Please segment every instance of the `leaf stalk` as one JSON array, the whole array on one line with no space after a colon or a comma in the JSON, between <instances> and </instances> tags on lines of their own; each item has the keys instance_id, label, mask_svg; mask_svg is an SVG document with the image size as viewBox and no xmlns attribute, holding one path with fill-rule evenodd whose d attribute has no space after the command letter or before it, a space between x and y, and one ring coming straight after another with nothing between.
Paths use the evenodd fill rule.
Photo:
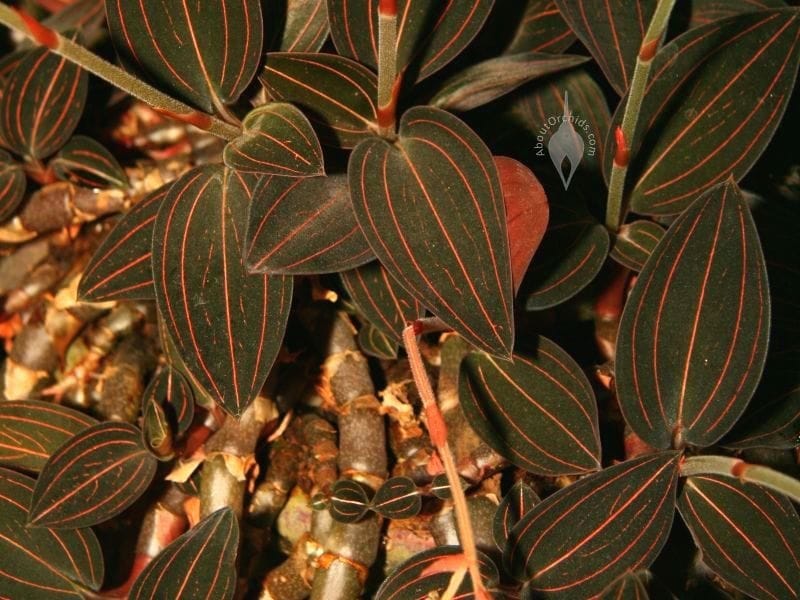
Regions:
<instances>
[{"instance_id":1,"label":"leaf stalk","mask_svg":"<svg viewBox=\"0 0 800 600\"><path fill-rule=\"evenodd\" d=\"M720 475L738 479L742 481L757 484L785 495L795 502L800 504L800 481L794 478L765 466L747 463L740 459L733 457L709 455L688 457L681 466L681 476L686 477L704 474Z\"/></svg>"},{"instance_id":2,"label":"leaf stalk","mask_svg":"<svg viewBox=\"0 0 800 600\"><path fill-rule=\"evenodd\" d=\"M665 32L675 0L659 0L643 40L631 80L621 126L615 133L616 149L610 177L606 216L606 227L614 233L619 229L625 212L624 201L624 188L630 157L630 148L640 115L641 106L653 59Z\"/></svg>"}]
</instances>

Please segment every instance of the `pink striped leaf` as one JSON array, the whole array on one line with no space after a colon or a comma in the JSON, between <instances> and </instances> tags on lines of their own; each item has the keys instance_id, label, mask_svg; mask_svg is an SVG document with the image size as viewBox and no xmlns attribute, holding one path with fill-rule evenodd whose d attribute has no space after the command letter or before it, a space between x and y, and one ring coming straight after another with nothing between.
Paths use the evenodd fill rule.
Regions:
<instances>
[{"instance_id":1,"label":"pink striped leaf","mask_svg":"<svg viewBox=\"0 0 800 600\"><path fill-rule=\"evenodd\" d=\"M467 111L490 102L531 81L585 63L589 58L576 55L557 55L533 52L508 54L486 60L469 66L453 75L438 86L430 104L451 111Z\"/></svg>"},{"instance_id":2,"label":"pink striped leaf","mask_svg":"<svg viewBox=\"0 0 800 600\"><path fill-rule=\"evenodd\" d=\"M644 35L656 6L657 0L554 0L562 16L595 59L609 82L619 94L623 94L628 88Z\"/></svg>"},{"instance_id":3,"label":"pink striped leaf","mask_svg":"<svg viewBox=\"0 0 800 600\"><path fill-rule=\"evenodd\" d=\"M471 425L482 439L502 456L527 471L541 475L553 476L591 472L600 468L600 444L596 402L590 385L580 368L568 354L550 340L539 336L535 356L530 357L514 354L512 361L503 361L483 353L472 352L462 361L459 382L459 395L462 407Z\"/></svg>"},{"instance_id":4,"label":"pink striped leaf","mask_svg":"<svg viewBox=\"0 0 800 600\"><path fill-rule=\"evenodd\" d=\"M30 507L29 521L30 525L70 529L95 525L115 517L136 501L148 487L155 474L157 461L142 444L139 429L127 423L103 422L86 429L71 438L52 455L44 467L36 483Z\"/></svg>"},{"instance_id":5,"label":"pink striped leaf","mask_svg":"<svg viewBox=\"0 0 800 600\"><path fill-rule=\"evenodd\" d=\"M247 267L254 273L289 274L315 274L330 273L354 268L374 259L374 255L354 217L346 175L338 175L302 178L264 177L256 188L249 211L249 222L246 246Z\"/></svg>"},{"instance_id":6,"label":"pink striped leaf","mask_svg":"<svg viewBox=\"0 0 800 600\"><path fill-rule=\"evenodd\" d=\"M25 173L21 165L13 160L12 156L7 152L0 148L0 223L13 216L25 196L27 185L27 181Z\"/></svg>"},{"instance_id":7,"label":"pink striped leaf","mask_svg":"<svg viewBox=\"0 0 800 600\"><path fill-rule=\"evenodd\" d=\"M104 563L99 541L90 528L62 530L25 526L36 480L10 470L0 469L0 587L5 597L29 600L50 600L54 598L84 598L78 591L82 585L92 590L98 590L103 582Z\"/></svg>"},{"instance_id":8,"label":"pink striped leaf","mask_svg":"<svg viewBox=\"0 0 800 600\"><path fill-rule=\"evenodd\" d=\"M58 178L89 188L102 188L113 187L125 190L129 187L127 175L111 152L98 142L86 136L79 135L71 138L52 160L48 163Z\"/></svg>"},{"instance_id":9,"label":"pink striped leaf","mask_svg":"<svg viewBox=\"0 0 800 600\"><path fill-rule=\"evenodd\" d=\"M264 19L268 29L275 29L269 38L272 42L268 47L277 49L283 52L317 52L321 49L328 37L329 31L327 4L326 0L286 0L282 2L271 2L264 5Z\"/></svg>"},{"instance_id":10,"label":"pink striped leaf","mask_svg":"<svg viewBox=\"0 0 800 600\"><path fill-rule=\"evenodd\" d=\"M348 172L356 217L373 250L389 273L435 314L469 341L482 349L496 354L508 356L513 345L514 333L511 310L513 291L508 241L502 193L496 168L488 149L477 135L455 116L436 108L419 106L406 111L401 120L398 140L394 145L376 137L362 142L350 156Z\"/></svg>"},{"instance_id":11,"label":"pink striped leaf","mask_svg":"<svg viewBox=\"0 0 800 600\"><path fill-rule=\"evenodd\" d=\"M654 560L667 538L674 516L676 484L679 472L679 453L664 452L627 461L586 477L546 498L523 517L514 528L504 550L504 561L510 573L517 579L527 583L528 590L538 598L588 598L600 593L618 578L630 571L645 568Z\"/></svg>"},{"instance_id":12,"label":"pink striped leaf","mask_svg":"<svg viewBox=\"0 0 800 600\"><path fill-rule=\"evenodd\" d=\"M493 539L499 548L503 549L515 524L537 504L542 501L531 487L522 481L517 481L503 498L498 507L493 522Z\"/></svg>"},{"instance_id":13,"label":"pink striped leaf","mask_svg":"<svg viewBox=\"0 0 800 600\"><path fill-rule=\"evenodd\" d=\"M422 600L439 596L447 589L454 571L465 566L461 548L457 546L440 546L416 554L395 568L383 582L375 596L375 600ZM480 573L485 586L490 589L499 582L499 574L496 566L488 556L478 550L478 560ZM461 600L479 600L474 593L469 574L463 578L454 598Z\"/></svg>"},{"instance_id":14,"label":"pink striped leaf","mask_svg":"<svg viewBox=\"0 0 800 600\"><path fill-rule=\"evenodd\" d=\"M373 136L377 129L377 78L374 73L362 65L345 57L332 54L316 53L275 52L267 54L266 67L259 77L272 99L281 102L290 102L302 108L317 131L323 143L352 149L362 139Z\"/></svg>"},{"instance_id":15,"label":"pink striped leaf","mask_svg":"<svg viewBox=\"0 0 800 600\"><path fill-rule=\"evenodd\" d=\"M72 134L80 119L86 102L88 79L87 73L64 58L50 52L45 47L29 51L5 81L3 93L0 99L0 141L17 154L37 159L44 158L52 154L65 144Z\"/></svg>"},{"instance_id":16,"label":"pink striped leaf","mask_svg":"<svg viewBox=\"0 0 800 600\"><path fill-rule=\"evenodd\" d=\"M794 8L753 12L692 29L665 46L655 57L644 96L637 130L630 143L632 158L628 179L631 211L649 215L671 215L680 213L703 191L729 177L740 180L759 158L777 129L792 93L800 61L800 11ZM618 108L611 129L620 123L622 110ZM605 170L609 174L611 157L606 155Z\"/></svg>"},{"instance_id":17,"label":"pink striped leaf","mask_svg":"<svg viewBox=\"0 0 800 600\"><path fill-rule=\"evenodd\" d=\"M218 404L235 416L240 415L259 392L280 349L290 309L293 285L291 277L251 274L247 271L242 248L247 225L247 211L251 196L245 183L237 173L218 165L209 165L191 170L174 182L157 215L153 234L152 261L158 309L188 371Z\"/></svg>"},{"instance_id":18,"label":"pink striped leaf","mask_svg":"<svg viewBox=\"0 0 800 600\"><path fill-rule=\"evenodd\" d=\"M524 5L524 11L519 19L517 29L509 46L505 49L505 53L510 54L521 52L541 52L560 53L573 44L576 38L572 31L563 18L553 0L525 0Z\"/></svg>"},{"instance_id":19,"label":"pink striped leaf","mask_svg":"<svg viewBox=\"0 0 800 600\"><path fill-rule=\"evenodd\" d=\"M618 263L627 268L637 272L641 271L647 260L664 234L664 229L659 225L649 220L638 220L623 224L615 237L609 256Z\"/></svg>"},{"instance_id":20,"label":"pink striped leaf","mask_svg":"<svg viewBox=\"0 0 800 600\"><path fill-rule=\"evenodd\" d=\"M371 324L396 344L401 342L403 329L411 322L424 316L426 310L417 300L400 285L377 260L363 266L340 273L342 281L348 294L360 313Z\"/></svg>"},{"instance_id":21,"label":"pink striped leaf","mask_svg":"<svg viewBox=\"0 0 800 600\"><path fill-rule=\"evenodd\" d=\"M162 89L167 90L210 113L220 106L235 102L252 80L261 61L263 38L261 4L259 0L204 0L198 3L187 0L164 2L153 0L134 2L127 0L105 0L108 23L115 46L124 62L145 75Z\"/></svg>"},{"instance_id":22,"label":"pink striped leaf","mask_svg":"<svg viewBox=\"0 0 800 600\"><path fill-rule=\"evenodd\" d=\"M166 185L140 199L108 235L95 252L85 269L79 285L78 294L81 299L96 302L123 299L151 300L155 298L151 261L153 232L157 213L171 186Z\"/></svg>"},{"instance_id":23,"label":"pink striped leaf","mask_svg":"<svg viewBox=\"0 0 800 600\"><path fill-rule=\"evenodd\" d=\"M274 175L290 177L306 177L324 174L322 150L316 135L309 121L298 108L290 104L270 102L251 111L245 118L242 125L244 130L241 136L227 144L223 156L226 165L236 170L265 175Z\"/></svg>"},{"instance_id":24,"label":"pink striped leaf","mask_svg":"<svg viewBox=\"0 0 800 600\"><path fill-rule=\"evenodd\" d=\"M364 354L380 359L387 360L395 360L398 356L398 349L399 345L396 340L388 336L369 322L364 322L361 326L358 333L357 339L359 347Z\"/></svg>"},{"instance_id":25,"label":"pink striped leaf","mask_svg":"<svg viewBox=\"0 0 800 600\"><path fill-rule=\"evenodd\" d=\"M143 395L142 402L143 408L149 403L154 403L161 407L173 433L178 435L184 433L192 423L194 415L194 398L192 389L190 384L180 371L172 366L167 365L159 370L148 385Z\"/></svg>"},{"instance_id":26,"label":"pink striped leaf","mask_svg":"<svg viewBox=\"0 0 800 600\"><path fill-rule=\"evenodd\" d=\"M413 81L419 81L433 74L457 57L481 29L494 4L494 0L472 0L468 2L431 2L427 0L399 0L397 4L397 72L406 71L406 77ZM331 36L339 54L352 58L373 68L377 67L378 21L378 0L328 0L328 9L331 26Z\"/></svg>"},{"instance_id":27,"label":"pink striped leaf","mask_svg":"<svg viewBox=\"0 0 800 600\"><path fill-rule=\"evenodd\" d=\"M781 0L692 0L689 10L689 27L696 27L706 25L712 22L747 12L754 12L759 10L781 8L785 7L786 3Z\"/></svg>"},{"instance_id":28,"label":"pink striped leaf","mask_svg":"<svg viewBox=\"0 0 800 600\"><path fill-rule=\"evenodd\" d=\"M601 596L602 600L648 600L650 596L647 585L648 573L644 571L636 573L629 573L610 586Z\"/></svg>"},{"instance_id":29,"label":"pink striped leaf","mask_svg":"<svg viewBox=\"0 0 800 600\"><path fill-rule=\"evenodd\" d=\"M770 304L765 265L757 233L749 209L737 186L731 180L705 193L673 223L645 265L627 301L621 319L616 350L616 390L625 419L636 434L653 447L664 448L689 444L709 446L721 438L740 417L758 384L765 361L770 325Z\"/></svg>"},{"instance_id":30,"label":"pink striped leaf","mask_svg":"<svg viewBox=\"0 0 800 600\"><path fill-rule=\"evenodd\" d=\"M231 508L226 507L218 510L206 517L196 525L173 541L151 562L146 566L133 585L128 598L132 600L152 600L160 598L179 600L193 600L199 596L223 600L231 600L236 589L236 560L239 543L239 528L237 518Z\"/></svg>"},{"instance_id":31,"label":"pink striped leaf","mask_svg":"<svg viewBox=\"0 0 800 600\"><path fill-rule=\"evenodd\" d=\"M33 400L25 401L8 401L0 403L0 465L36 472L41 470L51 455L65 442L85 429L97 423L94 418L72 409L48 402Z\"/></svg>"},{"instance_id":32,"label":"pink striped leaf","mask_svg":"<svg viewBox=\"0 0 800 600\"><path fill-rule=\"evenodd\" d=\"M753 484L739 482L737 479L711 475L689 477L684 484L678 500L678 508L702 554L703 560L719 577L748 596L760 600L796 597L800 586L800 519L793 505L787 498Z\"/></svg>"}]
</instances>

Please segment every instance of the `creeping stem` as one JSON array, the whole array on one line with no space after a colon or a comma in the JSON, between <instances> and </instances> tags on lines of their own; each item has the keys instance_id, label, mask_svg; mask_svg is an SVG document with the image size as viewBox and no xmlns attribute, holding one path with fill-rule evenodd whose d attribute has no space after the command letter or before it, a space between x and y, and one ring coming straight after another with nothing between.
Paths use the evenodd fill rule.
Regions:
<instances>
[{"instance_id":1,"label":"creeping stem","mask_svg":"<svg viewBox=\"0 0 800 600\"><path fill-rule=\"evenodd\" d=\"M610 177L606 216L606 226L613 232L617 231L624 216L623 196L626 176L629 162L629 151L639 118L641 106L652 62L665 31L675 0L659 0L641 45L631 80L621 126L616 133L616 149Z\"/></svg>"},{"instance_id":2,"label":"creeping stem","mask_svg":"<svg viewBox=\"0 0 800 600\"><path fill-rule=\"evenodd\" d=\"M142 101L169 117L195 125L225 140L234 140L241 132L238 128L212 115L197 110L147 84L131 74L98 56L82 46L43 26L28 16L21 13L4 4L0 4L0 23L24 35L39 44L47 46L50 50Z\"/></svg>"}]
</instances>

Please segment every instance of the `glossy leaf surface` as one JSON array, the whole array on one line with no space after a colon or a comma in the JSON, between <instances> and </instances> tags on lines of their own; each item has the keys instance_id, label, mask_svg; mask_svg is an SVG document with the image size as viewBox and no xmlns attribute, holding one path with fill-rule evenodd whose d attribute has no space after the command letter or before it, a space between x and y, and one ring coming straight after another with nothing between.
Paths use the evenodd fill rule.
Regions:
<instances>
[{"instance_id":1,"label":"glossy leaf surface","mask_svg":"<svg viewBox=\"0 0 800 600\"><path fill-rule=\"evenodd\" d=\"M59 178L85 187L96 188L116 187L124 190L128 188L129 184L127 176L117 160L103 145L93 139L86 136L79 135L72 138L48 164Z\"/></svg>"},{"instance_id":2,"label":"glossy leaf surface","mask_svg":"<svg viewBox=\"0 0 800 600\"><path fill-rule=\"evenodd\" d=\"M35 483L34 479L6 469L0 469L0 590L11 597L35 600L48 600L52 598L82 598L71 580L94 590L99 589L103 578L104 565L100 545L94 533L89 529L78 529L61 531L40 527L26 527L27 515Z\"/></svg>"},{"instance_id":3,"label":"glossy leaf surface","mask_svg":"<svg viewBox=\"0 0 800 600\"><path fill-rule=\"evenodd\" d=\"M377 79L374 73L362 65L342 56L319 53L294 53L268 53L265 68L260 78L271 97L280 102L290 102L302 108L324 142L347 148L355 146L360 140L373 135L376 130L376 115Z\"/></svg>"},{"instance_id":4,"label":"glossy leaf surface","mask_svg":"<svg viewBox=\"0 0 800 600\"><path fill-rule=\"evenodd\" d=\"M553 0L527 0L516 32L509 46L505 49L505 53L511 54L521 52L549 52L558 53L568 48L576 39L570 28L565 22Z\"/></svg>"},{"instance_id":5,"label":"glossy leaf surface","mask_svg":"<svg viewBox=\"0 0 800 600\"><path fill-rule=\"evenodd\" d=\"M610 254L611 258L626 268L636 271L641 271L647 260L664 234L664 229L654 222L645 220L639 220L623 225L615 238Z\"/></svg>"},{"instance_id":6,"label":"glossy leaf surface","mask_svg":"<svg viewBox=\"0 0 800 600\"><path fill-rule=\"evenodd\" d=\"M348 172L356 217L373 250L391 275L434 313L469 341L483 350L507 356L513 344L512 281L502 193L493 159L481 139L456 117L433 107L414 107L406 112L401 120L398 141L393 145L376 138L365 141L351 154Z\"/></svg>"},{"instance_id":7,"label":"glossy leaf surface","mask_svg":"<svg viewBox=\"0 0 800 600\"><path fill-rule=\"evenodd\" d=\"M461 549L456 546L440 546L416 554L394 569L382 583L374 600L424 600L431 597L433 593L444 593L452 576L452 572L463 564ZM489 557L478 550L478 559L481 576L487 588L491 588L499 579L497 568ZM461 600L478 600L472 592L472 585L468 574L458 588L455 597Z\"/></svg>"},{"instance_id":8,"label":"glossy leaf surface","mask_svg":"<svg viewBox=\"0 0 800 600\"><path fill-rule=\"evenodd\" d=\"M602 595L602 600L646 600L650 598L645 582L643 581L644 575L640 575L635 573L629 573L614 584Z\"/></svg>"},{"instance_id":9,"label":"glossy leaf surface","mask_svg":"<svg viewBox=\"0 0 800 600\"><path fill-rule=\"evenodd\" d=\"M791 502L786 498L753 484L740 483L737 479L710 475L688 477L678 501L679 510L703 556L703 560L718 576L750 597L764 599L795 597L800 587L800 520Z\"/></svg>"},{"instance_id":10,"label":"glossy leaf surface","mask_svg":"<svg viewBox=\"0 0 800 600\"><path fill-rule=\"evenodd\" d=\"M179 600L192 600L199 597L229 600L233 597L236 586L235 564L239 541L239 528L236 516L231 508L222 508L213 513L176 539L145 567L130 591L129 598L133 600L164 598Z\"/></svg>"},{"instance_id":11,"label":"glossy leaf surface","mask_svg":"<svg viewBox=\"0 0 800 600\"><path fill-rule=\"evenodd\" d=\"M332 517L337 521L344 523L354 523L360 520L366 515L369 510L370 499L364 485L357 481L349 479L341 479L333 483L329 509Z\"/></svg>"},{"instance_id":12,"label":"glossy leaf surface","mask_svg":"<svg viewBox=\"0 0 800 600\"><path fill-rule=\"evenodd\" d=\"M263 39L263 24L260 0L205 0L201 2L144 0L138 3L125 0L106 0L106 14L114 44L124 61L144 74L159 87L186 100L208 112L213 112L218 105L235 102L255 75L261 58Z\"/></svg>"},{"instance_id":13,"label":"glossy leaf surface","mask_svg":"<svg viewBox=\"0 0 800 600\"><path fill-rule=\"evenodd\" d=\"M78 294L82 299L95 302L122 299L132 299L151 300L155 297L153 273L151 263L153 233L157 213L169 190L169 184L149 194L142 199L118 222L116 226L105 238L90 260L83 274L79 285Z\"/></svg>"},{"instance_id":14,"label":"glossy leaf surface","mask_svg":"<svg viewBox=\"0 0 800 600\"><path fill-rule=\"evenodd\" d=\"M420 494L414 481L408 477L400 476L390 478L379 487L372 500L370 507L384 518L391 519L406 519L417 515L421 511L422 503Z\"/></svg>"},{"instance_id":15,"label":"glossy leaf surface","mask_svg":"<svg viewBox=\"0 0 800 600\"><path fill-rule=\"evenodd\" d=\"M433 74L458 56L480 30L493 6L495 0L476 0L469 2L457 2L439 3L426 0L400 0L397 4L397 72L407 71L406 78L412 81L418 81ZM377 66L378 43L378 0L328 0L328 8L331 25L331 36L339 54L353 58L374 68Z\"/></svg>"},{"instance_id":16,"label":"glossy leaf surface","mask_svg":"<svg viewBox=\"0 0 800 600\"><path fill-rule=\"evenodd\" d=\"M233 171L212 165L191 170L173 184L156 219L153 241L152 260L158 308L188 370L217 403L237 417L258 394L278 353L287 322L292 293L292 277L256 275L248 274L241 249L247 226L247 213L250 195L242 180Z\"/></svg>"},{"instance_id":17,"label":"glossy leaf surface","mask_svg":"<svg viewBox=\"0 0 800 600\"><path fill-rule=\"evenodd\" d=\"M265 12L264 19L268 28L275 29L272 43L268 47L277 49L283 52L318 52L326 41L329 31L327 4L326 0L284 0L280 2L268 2L264 7Z\"/></svg>"},{"instance_id":18,"label":"glossy leaf surface","mask_svg":"<svg viewBox=\"0 0 800 600\"><path fill-rule=\"evenodd\" d=\"M26 176L21 165L15 162L10 154L0 148L0 223L13 216L17 208L22 201L25 195L27 184Z\"/></svg>"},{"instance_id":19,"label":"glossy leaf surface","mask_svg":"<svg viewBox=\"0 0 800 600\"><path fill-rule=\"evenodd\" d=\"M710 446L729 430L743 412L761 376L767 349L770 309L765 265L756 231L746 203L736 185L730 181L707 192L675 221L644 267L627 301L621 320L616 349L616 389L625 419L632 429L651 446L665 448L682 443Z\"/></svg>"},{"instance_id":20,"label":"glossy leaf surface","mask_svg":"<svg viewBox=\"0 0 800 600\"><path fill-rule=\"evenodd\" d=\"M249 222L247 236L247 265L251 272L282 274L316 274L336 272L357 267L373 259L374 255L354 216L346 175L338 175L300 178L265 177L255 189L249 211Z\"/></svg>"},{"instance_id":21,"label":"glossy leaf surface","mask_svg":"<svg viewBox=\"0 0 800 600\"><path fill-rule=\"evenodd\" d=\"M740 180L760 156L777 128L793 90L800 59L800 15L795 8L750 13L690 30L663 48L654 60L642 105L639 126L631 144L633 160L629 172L631 210L643 214L669 215L681 212L703 191L729 177ZM606 173L610 170L610 158L606 156ZM621 115L617 113L613 122L619 123Z\"/></svg>"},{"instance_id":22,"label":"glossy leaf surface","mask_svg":"<svg viewBox=\"0 0 800 600\"><path fill-rule=\"evenodd\" d=\"M86 429L74 436L53 454L42 471L35 488L31 505L29 519L32 525L65 528L86 527L111 519L132 504L148 487L156 471L156 461L141 444L139 429L126 423L104 422Z\"/></svg>"},{"instance_id":23,"label":"glossy leaf surface","mask_svg":"<svg viewBox=\"0 0 800 600\"><path fill-rule=\"evenodd\" d=\"M504 559L512 574L518 579L527 581L530 591L543 598L586 598L599 593L619 577L629 571L647 567L657 555L666 540L673 519L679 455L675 453L661 453L623 462L591 475L557 492L538 504L517 523L505 548Z\"/></svg>"},{"instance_id":24,"label":"glossy leaf surface","mask_svg":"<svg viewBox=\"0 0 800 600\"><path fill-rule=\"evenodd\" d=\"M544 53L529 52L525 53L505 55L484 61L468 67L447 79L437 91L430 103L440 108L453 111L467 111L487 103L505 94L530 81L586 62L587 58L575 55L556 55Z\"/></svg>"},{"instance_id":25,"label":"glossy leaf surface","mask_svg":"<svg viewBox=\"0 0 800 600\"><path fill-rule=\"evenodd\" d=\"M526 310L541 310L565 302L583 289L596 277L603 265L608 254L610 243L608 232L583 206L570 206L564 203L551 202L549 224L539 251L541 258L533 263L522 286L522 291L527 293Z\"/></svg>"},{"instance_id":26,"label":"glossy leaf surface","mask_svg":"<svg viewBox=\"0 0 800 600\"><path fill-rule=\"evenodd\" d=\"M544 236L549 219L549 208L545 191L542 185L530 169L520 162L510 158L501 156L494 158L503 193L511 259L512 275L515 292L519 289L533 257Z\"/></svg>"},{"instance_id":27,"label":"glossy leaf surface","mask_svg":"<svg viewBox=\"0 0 800 600\"><path fill-rule=\"evenodd\" d=\"M80 119L86 102L88 79L86 72L65 59L41 47L29 52L20 62L4 83L4 88L0 104L0 137L5 145L18 154L37 159L44 158L52 154L65 144L72 134Z\"/></svg>"},{"instance_id":28,"label":"glossy leaf surface","mask_svg":"<svg viewBox=\"0 0 800 600\"><path fill-rule=\"evenodd\" d=\"M315 133L308 120L299 109L288 103L268 103L249 112L242 124L244 130L241 136L227 145L224 152L224 160L226 165L237 170L261 174L291 177L304 177L324 174L322 151Z\"/></svg>"},{"instance_id":29,"label":"glossy leaf surface","mask_svg":"<svg viewBox=\"0 0 800 600\"><path fill-rule=\"evenodd\" d=\"M656 5L656 0L616 0L612 2L608 0L554 0L561 14L595 59L608 80L618 93L623 94L628 88L643 38Z\"/></svg>"},{"instance_id":30,"label":"glossy leaf surface","mask_svg":"<svg viewBox=\"0 0 800 600\"><path fill-rule=\"evenodd\" d=\"M182 434L188 429L192 422L194 415L194 399L191 386L179 370L171 366L167 365L158 371L149 384L143 395L143 406L150 402L155 402L164 410L170 425L177 434Z\"/></svg>"},{"instance_id":31,"label":"glossy leaf surface","mask_svg":"<svg viewBox=\"0 0 800 600\"><path fill-rule=\"evenodd\" d=\"M380 262L374 261L363 266L341 273L341 277L346 290L361 314L365 316L372 325L396 342L401 342L403 329L411 322L424 316L425 312L424 307L393 278Z\"/></svg>"},{"instance_id":32,"label":"glossy leaf surface","mask_svg":"<svg viewBox=\"0 0 800 600\"><path fill-rule=\"evenodd\" d=\"M521 481L517 481L503 498L498 507L493 522L493 536L496 546L503 549L515 524L541 500L530 486Z\"/></svg>"},{"instance_id":33,"label":"glossy leaf surface","mask_svg":"<svg viewBox=\"0 0 800 600\"><path fill-rule=\"evenodd\" d=\"M521 468L540 475L559 475L589 472L600 468L600 449L596 403L589 383L580 368L570 356L550 340L540 336L534 358L514 354L513 362L499 360L482 353L472 353L462 361L459 388L461 405L471 425L484 441L500 454Z\"/></svg>"},{"instance_id":34,"label":"glossy leaf surface","mask_svg":"<svg viewBox=\"0 0 800 600\"><path fill-rule=\"evenodd\" d=\"M52 403L32 400L26 401L7 401L0 403L0 465L37 472L41 470L49 458L59 447L73 436L98 422L95 419L78 411Z\"/></svg>"}]
</instances>

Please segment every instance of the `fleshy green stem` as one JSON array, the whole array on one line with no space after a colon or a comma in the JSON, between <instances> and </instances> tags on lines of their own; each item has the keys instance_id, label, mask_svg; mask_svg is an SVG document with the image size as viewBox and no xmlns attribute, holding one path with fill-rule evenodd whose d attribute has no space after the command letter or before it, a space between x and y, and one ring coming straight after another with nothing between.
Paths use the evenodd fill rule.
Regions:
<instances>
[{"instance_id":1,"label":"fleshy green stem","mask_svg":"<svg viewBox=\"0 0 800 600\"><path fill-rule=\"evenodd\" d=\"M625 181L629 162L629 146L633 138L639 118L641 106L652 62L665 31L675 0L659 0L642 43L631 80L621 126L616 133L616 145L610 180L606 216L606 226L615 233L620 226L624 215L623 197Z\"/></svg>"},{"instance_id":2,"label":"fleshy green stem","mask_svg":"<svg viewBox=\"0 0 800 600\"><path fill-rule=\"evenodd\" d=\"M739 479L743 481L757 484L785 495L794 501L800 503L800 481L794 478L764 466L751 464L733 457L719 456L694 456L686 459L681 466L681 475L685 477L703 474L716 474Z\"/></svg>"},{"instance_id":3,"label":"fleshy green stem","mask_svg":"<svg viewBox=\"0 0 800 600\"><path fill-rule=\"evenodd\" d=\"M197 110L171 97L120 68L96 55L84 47L45 27L30 18L25 18L19 13L5 4L0 4L0 23L26 36L38 44L45 45L53 52L76 64L118 88L143 101L169 117L192 124L226 140L233 140L241 133L240 129L211 115Z\"/></svg>"},{"instance_id":4,"label":"fleshy green stem","mask_svg":"<svg viewBox=\"0 0 800 600\"><path fill-rule=\"evenodd\" d=\"M403 330L403 342L405 346L413 378L416 384L426 413L428 430L431 440L443 463L451 493L459 538L476 597L480 599L489 598L481 580L475 539L466 499L460 480L458 470L447 440L447 434L444 419L440 411L424 365L417 340L419 328L412 324Z\"/></svg>"},{"instance_id":5,"label":"fleshy green stem","mask_svg":"<svg viewBox=\"0 0 800 600\"><path fill-rule=\"evenodd\" d=\"M394 139L395 133L397 90L399 81L397 77L397 0L380 0L379 4L378 55L378 88L377 92L378 112L377 116L378 124L378 131L381 136L388 139Z\"/></svg>"}]
</instances>

